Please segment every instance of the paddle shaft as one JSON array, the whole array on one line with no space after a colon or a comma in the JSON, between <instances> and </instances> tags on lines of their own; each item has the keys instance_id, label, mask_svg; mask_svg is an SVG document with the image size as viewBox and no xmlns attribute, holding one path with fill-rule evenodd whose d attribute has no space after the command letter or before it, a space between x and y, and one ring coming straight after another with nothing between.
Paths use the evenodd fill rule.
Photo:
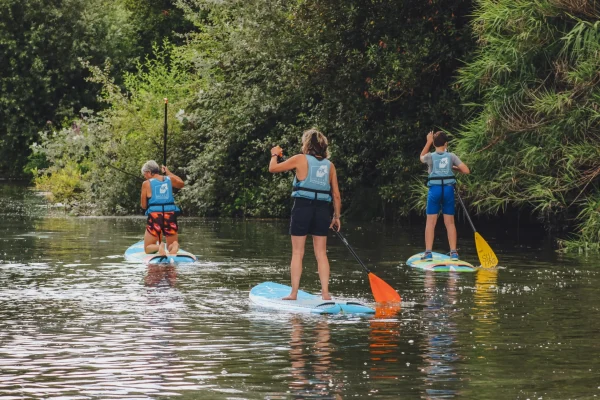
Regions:
<instances>
[{"instance_id":1,"label":"paddle shaft","mask_svg":"<svg viewBox=\"0 0 600 400\"><path fill-rule=\"evenodd\" d=\"M163 145L163 165L167 166L167 134L168 128L167 119L167 115L168 99L164 97L164 124Z\"/></svg>"},{"instance_id":2,"label":"paddle shaft","mask_svg":"<svg viewBox=\"0 0 600 400\"><path fill-rule=\"evenodd\" d=\"M114 166L112 164L108 163L107 165L112 168L122 173L135 178L143 182L146 180L138 176L128 172L124 170Z\"/></svg>"},{"instance_id":3,"label":"paddle shaft","mask_svg":"<svg viewBox=\"0 0 600 400\"><path fill-rule=\"evenodd\" d=\"M163 145L163 165L166 166L167 160L167 136L168 128L167 119L167 115L168 99L164 97L164 122ZM165 239L165 252L168 249L167 245L166 234L165 217L164 204L163 209L162 216L163 214L162 225L162 232Z\"/></svg>"},{"instance_id":4,"label":"paddle shaft","mask_svg":"<svg viewBox=\"0 0 600 400\"><path fill-rule=\"evenodd\" d=\"M166 165L167 153L167 111L168 99L166 98L163 100L165 101L164 106L165 104L164 113L164 124L163 145L163 165ZM114 166L113 164L107 163L108 166L122 173L135 178L142 181L145 181L145 179Z\"/></svg>"},{"instance_id":5,"label":"paddle shaft","mask_svg":"<svg viewBox=\"0 0 600 400\"><path fill-rule=\"evenodd\" d=\"M371 272L361 260L350 245L349 244L345 237L338 231L334 229L334 231L336 234L341 240L343 242L350 252L367 273L370 274Z\"/></svg>"},{"instance_id":6,"label":"paddle shaft","mask_svg":"<svg viewBox=\"0 0 600 400\"><path fill-rule=\"evenodd\" d=\"M464 203L457 189L456 192L456 193L460 203L471 226L474 232L477 233L477 231L471 219Z\"/></svg>"}]
</instances>

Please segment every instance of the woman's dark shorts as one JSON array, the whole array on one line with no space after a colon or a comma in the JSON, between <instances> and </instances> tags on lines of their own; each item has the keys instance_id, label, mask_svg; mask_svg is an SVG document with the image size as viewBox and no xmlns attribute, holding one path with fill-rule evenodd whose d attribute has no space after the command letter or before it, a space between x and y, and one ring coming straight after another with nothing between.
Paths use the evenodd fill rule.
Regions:
<instances>
[{"instance_id":1,"label":"woman's dark shorts","mask_svg":"<svg viewBox=\"0 0 600 400\"><path fill-rule=\"evenodd\" d=\"M315 236L327 236L331 222L330 211L330 203L325 201L313 200L302 198L295 198L291 214L290 227L290 235L295 236L305 236L309 234Z\"/></svg>"},{"instance_id":2,"label":"woman's dark shorts","mask_svg":"<svg viewBox=\"0 0 600 400\"><path fill-rule=\"evenodd\" d=\"M164 212L164 226L163 223L163 212L151 212L148 216L147 221L147 225L146 229L148 233L155 237L160 238L163 230L166 236L172 236L176 235L178 231L178 227L177 220L175 212Z\"/></svg>"}]
</instances>

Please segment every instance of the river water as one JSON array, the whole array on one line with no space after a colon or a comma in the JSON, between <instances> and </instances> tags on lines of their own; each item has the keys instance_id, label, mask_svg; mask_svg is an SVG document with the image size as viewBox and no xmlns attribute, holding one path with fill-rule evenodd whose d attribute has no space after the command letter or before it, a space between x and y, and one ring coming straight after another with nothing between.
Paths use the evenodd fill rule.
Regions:
<instances>
[{"instance_id":1,"label":"river water","mask_svg":"<svg viewBox=\"0 0 600 400\"><path fill-rule=\"evenodd\" d=\"M403 264L409 256L422 250L423 226L346 223L343 228L348 240L373 272L399 291L403 300L401 309L380 311L375 317L299 315L261 311L248 304L249 288L265 280L288 284L290 247L286 221L181 218L181 246L198 256L198 263L172 268L150 268L124 262L124 250L143 236L144 217L93 218L50 217L42 200L24 186L0 185L0 383L0 399L43 398L51 399L128 398L254 399L344 399L349 398L414 399L588 399L600 396L600 324L599 298L600 275L599 256L559 256L550 249L540 232L495 231L494 227L482 226L482 234L497 253L501 266L497 270L472 273L423 273ZM330 235L331 294L373 303L367 276L336 237ZM312 250L307 246L302 289L317 293L320 289ZM472 233L461 221L461 258L476 263ZM447 248L440 239L438 249Z\"/></svg>"}]
</instances>

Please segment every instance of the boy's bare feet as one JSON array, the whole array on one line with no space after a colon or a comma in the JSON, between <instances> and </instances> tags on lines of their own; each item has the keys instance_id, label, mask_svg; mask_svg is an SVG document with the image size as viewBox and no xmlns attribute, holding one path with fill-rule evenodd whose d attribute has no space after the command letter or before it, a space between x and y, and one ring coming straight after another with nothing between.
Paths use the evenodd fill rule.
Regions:
<instances>
[{"instance_id":1,"label":"boy's bare feet","mask_svg":"<svg viewBox=\"0 0 600 400\"><path fill-rule=\"evenodd\" d=\"M332 298L330 294L328 293L322 293L322 299L325 300L332 300Z\"/></svg>"},{"instance_id":2,"label":"boy's bare feet","mask_svg":"<svg viewBox=\"0 0 600 400\"><path fill-rule=\"evenodd\" d=\"M284 300L297 300L297 292L296 294L292 293L291 294L281 299Z\"/></svg>"}]
</instances>

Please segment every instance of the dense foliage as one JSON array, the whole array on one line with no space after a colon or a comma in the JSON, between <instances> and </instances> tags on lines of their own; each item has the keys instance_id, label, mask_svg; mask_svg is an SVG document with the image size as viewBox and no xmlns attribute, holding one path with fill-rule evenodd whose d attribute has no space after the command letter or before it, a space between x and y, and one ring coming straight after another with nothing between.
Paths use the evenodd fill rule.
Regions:
<instances>
[{"instance_id":1,"label":"dense foliage","mask_svg":"<svg viewBox=\"0 0 600 400\"><path fill-rule=\"evenodd\" d=\"M470 41L466 16L470 3L460 0L437 3L382 1L370 3L341 1L319 2L275 2L266 0L210 2L190 0L181 5L199 32L188 34L188 43L170 48L171 55L177 59L188 89L197 88L183 97L182 137L186 145L176 148L170 146L171 163L183 169L189 184L179 197L189 213L215 215L282 216L289 212L290 174L274 177L267 173L268 151L273 144L282 144L289 155L298 151L301 132L314 124L330 137L334 162L338 167L347 213L359 212L366 216L383 216L386 211L407 213L411 206L404 195L413 176L423 174L416 155L428 129L458 124L461 108L451 87L453 73L468 50ZM128 81L123 99L109 98L113 114L136 115L117 129L104 113L97 129L113 132L111 143L112 161L135 171L146 156L154 153L157 143L123 141L121 132L133 132L149 118L155 134L161 133L153 114L144 112L144 107L156 107L174 84L166 62L164 71L149 64L136 75L143 81L150 75L164 77L164 81L143 93L152 93L139 104L130 106L142 94ZM101 208L106 212L116 212L125 202L115 199ZM102 162L89 155L95 168L91 176L105 175ZM115 191L112 181L95 189L93 193ZM105 92L118 93L113 84L105 83ZM137 194L130 191L121 198L134 199ZM136 202L127 201L129 211L134 211ZM37 151L44 153L44 144ZM132 179L122 175L124 182Z\"/></svg>"},{"instance_id":2,"label":"dense foliage","mask_svg":"<svg viewBox=\"0 0 600 400\"><path fill-rule=\"evenodd\" d=\"M157 43L162 43L166 41L172 43L181 44L185 43L185 34L193 30L193 24L185 18L182 8L176 7L176 0L123 0L122 2L127 10L130 12L130 21L134 28L136 34L134 37L137 46L141 47L143 54L152 54L153 46Z\"/></svg>"},{"instance_id":3,"label":"dense foliage","mask_svg":"<svg viewBox=\"0 0 600 400\"><path fill-rule=\"evenodd\" d=\"M183 11L174 6L175 0L91 0L87 1L79 0L26 1L0 0L0 83L2 90L0 97L0 174L19 175L28 157L30 144L37 140L38 132L44 129L60 129L71 124L83 107L99 110L104 106L96 100L101 86L86 80L90 70L81 63L88 62L94 65L103 65L106 60L110 60L111 74L119 84L123 84L123 77L134 68L136 60L152 54L152 43L161 43L165 40L184 42L183 34L193 27L183 16ZM45 165L45 160L33 157L26 169Z\"/></svg>"},{"instance_id":4,"label":"dense foliage","mask_svg":"<svg viewBox=\"0 0 600 400\"><path fill-rule=\"evenodd\" d=\"M198 152L188 169L190 186L184 197L198 212L210 214L257 215L283 215L289 211L290 175L272 177L266 171L271 146L281 144L289 155L299 152L299 140L303 130L315 125L325 132L332 144L332 160L338 168L346 215L360 213L363 217L384 216L388 213L408 212L410 205L405 196L412 178L422 175L422 168L418 163L418 152L428 130L437 127L449 127L460 122L461 109L456 95L451 89L453 74L471 47L467 18L470 2L461 0L437 2L381 0L368 2L343 0L315 1L227 0L216 4L210 1L189 0L188 15L202 15L208 9L208 21L196 21L201 32L189 47L195 51L199 74L205 78L205 89L194 103L194 116L186 130Z\"/></svg>"},{"instance_id":5,"label":"dense foliage","mask_svg":"<svg viewBox=\"0 0 600 400\"><path fill-rule=\"evenodd\" d=\"M35 171L37 186L52 193L56 200L62 202L79 213L126 214L139 210L139 195L141 176L140 167L147 159L154 159L162 163L163 149L164 99L168 96L169 146L172 154L180 156L186 154L187 144L180 134L185 115L182 106L198 90L188 71L189 67L169 44L165 43L162 48L155 47L152 56L142 63L138 63L135 71L124 75L124 92L109 76L109 68L102 69L88 65L91 73L90 81L103 86L102 100L112 106L98 113L84 108L80 118L70 126L59 131L49 130L41 133L40 142L33 146L33 154L49 161L50 167L42 171ZM169 164L182 164L176 156L168 159ZM70 192L74 195L64 196Z\"/></svg>"},{"instance_id":6,"label":"dense foliage","mask_svg":"<svg viewBox=\"0 0 600 400\"><path fill-rule=\"evenodd\" d=\"M71 51L68 58L77 94L60 92L71 75L54 68L54 80L33 69L36 50L28 47L20 58L30 64L8 63L2 79L7 88L23 68L21 87L3 92L4 114L24 117L0 121L10 134L2 136L1 152L15 145L21 155L45 120L70 122L62 129L55 123L46 127L31 157L31 165L49 163L50 168L38 170L37 186L53 191L55 199L102 213L129 213L138 210L139 168L146 159L162 160L163 97L169 97L169 165L188 182L178 197L188 215L281 216L288 214L291 174L270 175L267 171L270 147L281 144L288 156L299 151L301 131L315 125L330 138L332 159L338 169L346 216L395 218L423 208L423 167L417 160L427 132L433 128L456 132L451 148L471 167L472 175L463 181L461 190L480 213L495 215L518 206L552 228L578 229L577 236L563 245L596 250L600 241L599 137L600 25L596 2L565 0L518 2L511 0L446 0L442 1L348 0L207 0L149 1L130 0L111 7L97 22L108 36L115 24L99 22L121 20L123 31L134 40L90 45L82 64L73 62L82 51ZM78 114L75 109L101 87L103 104ZM50 83L38 103L16 101L17 93L38 97L37 80ZM117 56L140 50L149 54L133 68ZM1 26L2 46L20 31ZM109 0L93 0L84 7L107 4ZM52 43L78 43L79 37ZM1 0L18 10L21 3ZM51 7L78 2L66 0ZM105 57L113 61L102 68Z\"/></svg>"},{"instance_id":7,"label":"dense foliage","mask_svg":"<svg viewBox=\"0 0 600 400\"><path fill-rule=\"evenodd\" d=\"M95 106L97 89L84 83L86 73L80 59L100 64L109 57L117 70L124 71L129 67L133 46L133 29L128 20L129 14L116 0L30 0L26 1L12 0L0 0L0 171L16 174L20 172L27 159L30 144L36 140L37 134L46 124L61 125L68 124L84 105Z\"/></svg>"},{"instance_id":8,"label":"dense foliage","mask_svg":"<svg viewBox=\"0 0 600 400\"><path fill-rule=\"evenodd\" d=\"M540 219L553 228L570 227L578 223L577 240L564 243L568 246L597 249L600 238L600 10L598 3L567 0L550 0L534 2L516 2L511 0L479 1L473 23L480 45L474 61L461 70L459 80L463 93L480 93L482 102L476 105L477 115L467 123L457 144L457 152L464 154L473 171L469 191L478 210L494 214L511 205L521 206L526 210L533 210Z\"/></svg>"}]
</instances>

